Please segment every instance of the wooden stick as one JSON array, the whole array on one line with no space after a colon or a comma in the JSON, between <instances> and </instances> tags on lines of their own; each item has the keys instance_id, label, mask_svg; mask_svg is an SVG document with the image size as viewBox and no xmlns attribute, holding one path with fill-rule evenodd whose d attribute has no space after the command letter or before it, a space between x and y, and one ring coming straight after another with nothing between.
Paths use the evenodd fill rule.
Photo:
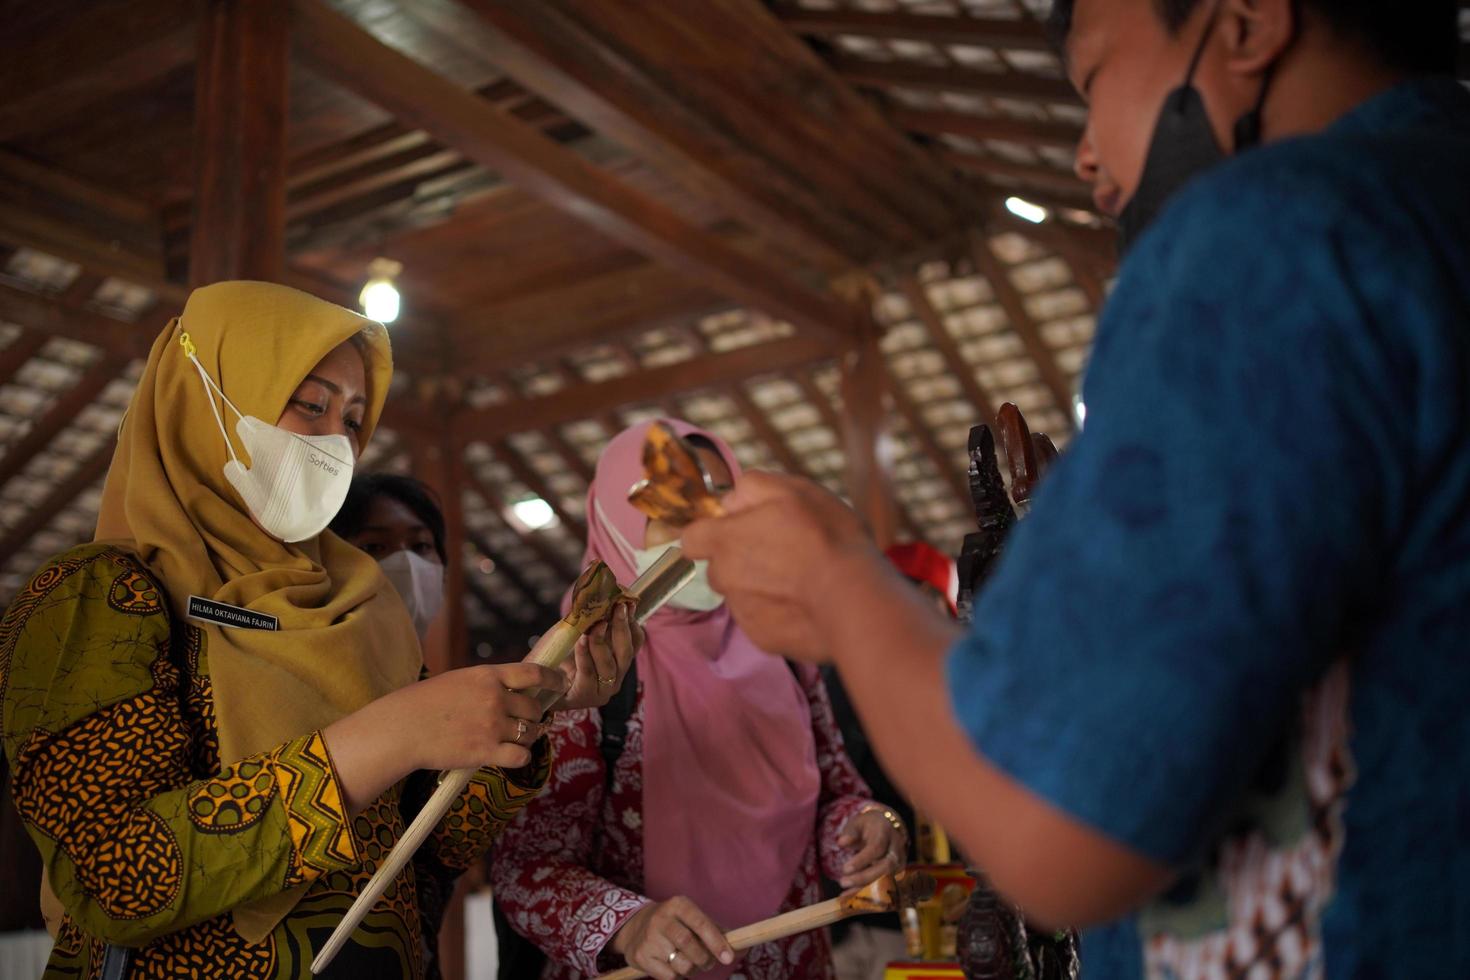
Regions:
<instances>
[{"instance_id":1,"label":"wooden stick","mask_svg":"<svg viewBox=\"0 0 1470 980\"><path fill-rule=\"evenodd\" d=\"M857 915L893 911L901 905L911 905L931 895L936 887L934 879L920 872L904 871L897 874L880 878L859 891L784 913L726 933L725 938L734 950L741 951L827 926ZM635 980L649 976L641 968L629 966L600 976L596 980Z\"/></svg>"}]
</instances>

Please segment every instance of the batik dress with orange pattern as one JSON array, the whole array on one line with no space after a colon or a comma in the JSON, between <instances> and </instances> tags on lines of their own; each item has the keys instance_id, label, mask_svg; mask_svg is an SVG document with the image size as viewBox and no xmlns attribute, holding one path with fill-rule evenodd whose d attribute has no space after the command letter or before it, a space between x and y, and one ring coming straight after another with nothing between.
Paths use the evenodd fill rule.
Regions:
<instances>
[{"instance_id":1,"label":"batik dress with orange pattern","mask_svg":"<svg viewBox=\"0 0 1470 980\"><path fill-rule=\"evenodd\" d=\"M348 816L321 732L307 732L269 751L220 767L205 638L200 629L172 617L162 589L135 556L107 545L87 545L54 558L20 593L0 623L0 730L11 766L17 807L42 855L50 886L65 908L45 978L98 977L107 944L135 947L129 977L307 978L313 956L431 790L429 773L420 773L396 785L355 818ZM435 916L423 913L459 872L480 858L503 825L540 791L550 770L550 752L543 739L530 766L516 772L482 769L411 865L400 874L333 963L331 976L421 979L434 942L422 927ZM231 909L303 885L304 896L264 941L250 945L233 929Z\"/></svg>"}]
</instances>

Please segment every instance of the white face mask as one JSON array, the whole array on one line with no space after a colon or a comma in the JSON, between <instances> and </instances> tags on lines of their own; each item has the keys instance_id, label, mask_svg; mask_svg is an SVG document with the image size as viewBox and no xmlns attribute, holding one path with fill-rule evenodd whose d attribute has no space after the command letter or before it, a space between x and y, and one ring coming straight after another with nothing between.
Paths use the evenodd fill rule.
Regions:
<instances>
[{"instance_id":1,"label":"white face mask","mask_svg":"<svg viewBox=\"0 0 1470 980\"><path fill-rule=\"evenodd\" d=\"M380 569L392 584L407 607L420 640L424 638L431 623L443 605L444 597L444 567L407 550L400 550L379 562Z\"/></svg>"},{"instance_id":2,"label":"white face mask","mask_svg":"<svg viewBox=\"0 0 1470 980\"><path fill-rule=\"evenodd\" d=\"M686 610L703 612L712 611L725 603L724 597L710 587L708 576L708 560L694 560L695 570L693 579L668 600L668 605ZM622 536L607 516L598 500L594 505L599 518L617 547L636 569L636 575L640 576L650 568L669 548L677 546L677 542L663 544L648 548L636 548Z\"/></svg>"},{"instance_id":3,"label":"white face mask","mask_svg":"<svg viewBox=\"0 0 1470 980\"><path fill-rule=\"evenodd\" d=\"M224 476L239 494L257 523L269 534L288 544L304 541L319 535L341 508L349 488L353 469L352 446L345 435L301 436L240 412L202 367L186 332L180 338L190 360L194 363L209 392L216 393L238 417L236 432L253 465L247 469L236 454L212 394L209 402L231 458L223 467Z\"/></svg>"},{"instance_id":4,"label":"white face mask","mask_svg":"<svg viewBox=\"0 0 1470 980\"><path fill-rule=\"evenodd\" d=\"M708 577L708 560L694 560L695 571L693 578L668 601L670 606L692 611L707 612L716 609L725 602L724 597L711 588ZM673 544L664 544L650 548L632 549L636 568L639 576L648 570Z\"/></svg>"}]
</instances>

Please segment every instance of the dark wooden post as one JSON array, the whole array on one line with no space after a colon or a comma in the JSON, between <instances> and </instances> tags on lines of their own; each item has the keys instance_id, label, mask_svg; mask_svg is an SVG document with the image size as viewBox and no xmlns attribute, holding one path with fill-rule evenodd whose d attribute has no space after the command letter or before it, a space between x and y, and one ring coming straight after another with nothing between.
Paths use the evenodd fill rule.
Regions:
<instances>
[{"instance_id":1,"label":"dark wooden post","mask_svg":"<svg viewBox=\"0 0 1470 980\"><path fill-rule=\"evenodd\" d=\"M226 279L245 278L279 281L284 270L284 238L289 11L286 4L261 0L204 0L201 10L195 97L195 184L189 279L193 286Z\"/></svg>"},{"instance_id":2,"label":"dark wooden post","mask_svg":"<svg viewBox=\"0 0 1470 980\"><path fill-rule=\"evenodd\" d=\"M425 642L425 661L431 672L438 673L470 663L469 640L465 614L466 588L464 569L465 525L464 521L462 463L454 449L452 439L447 433L442 439L416 444L412 456L413 474L432 488L439 498L445 518L447 558L445 608Z\"/></svg>"},{"instance_id":3,"label":"dark wooden post","mask_svg":"<svg viewBox=\"0 0 1470 980\"><path fill-rule=\"evenodd\" d=\"M887 382L884 355L879 345L880 333L876 323L865 324L862 338L853 350L842 359L842 387L845 421L844 429L849 497L881 548L886 548L895 541L896 509L890 471L880 448L887 428L884 400Z\"/></svg>"}]
</instances>

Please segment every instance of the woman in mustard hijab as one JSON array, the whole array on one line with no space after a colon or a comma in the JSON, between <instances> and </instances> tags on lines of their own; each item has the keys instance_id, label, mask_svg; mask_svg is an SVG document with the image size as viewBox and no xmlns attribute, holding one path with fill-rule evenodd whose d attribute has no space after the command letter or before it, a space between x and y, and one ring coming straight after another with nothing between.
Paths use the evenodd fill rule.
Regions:
<instances>
[{"instance_id":1,"label":"woman in mustard hijab","mask_svg":"<svg viewBox=\"0 0 1470 980\"><path fill-rule=\"evenodd\" d=\"M0 621L0 722L18 809L44 860L43 902L57 939L46 976L305 978L314 954L426 797L434 770L489 764L367 918L331 967L335 976L417 978L432 970L420 927L420 905L485 851L497 831L540 790L551 764L536 703L512 691L544 686L566 691L565 707L600 705L616 687L642 635L623 617L579 649L573 678L529 664L472 667L420 682L421 655L411 619L373 559L323 530L342 502L355 460L379 418L393 368L385 329L349 311L279 285L237 282L200 288L155 343L122 427L103 495L96 543L62 554L40 570Z\"/></svg>"}]
</instances>

